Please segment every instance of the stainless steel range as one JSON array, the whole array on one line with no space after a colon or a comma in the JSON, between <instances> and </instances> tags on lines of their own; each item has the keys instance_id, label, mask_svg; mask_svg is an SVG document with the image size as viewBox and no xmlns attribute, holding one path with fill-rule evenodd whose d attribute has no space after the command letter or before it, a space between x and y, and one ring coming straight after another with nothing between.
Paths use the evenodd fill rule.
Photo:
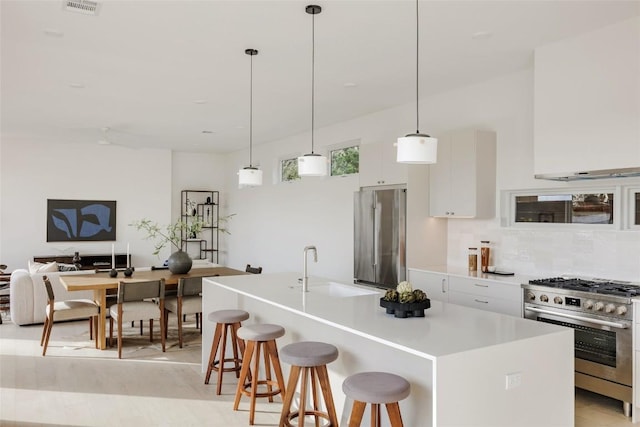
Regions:
<instances>
[{"instance_id":1,"label":"stainless steel range","mask_svg":"<svg viewBox=\"0 0 640 427\"><path fill-rule=\"evenodd\" d=\"M526 318L573 328L575 343L575 386L623 401L624 414L630 417L632 397L632 327L633 317L632 298L640 295L640 284L596 279L589 280L573 277L558 277L546 279L534 280L522 285L524 293L524 314Z\"/></svg>"}]
</instances>

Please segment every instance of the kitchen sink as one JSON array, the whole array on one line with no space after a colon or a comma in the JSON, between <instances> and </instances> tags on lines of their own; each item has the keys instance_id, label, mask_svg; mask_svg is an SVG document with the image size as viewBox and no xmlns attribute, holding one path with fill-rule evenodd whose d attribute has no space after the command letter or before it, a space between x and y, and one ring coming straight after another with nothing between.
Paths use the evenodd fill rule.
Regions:
<instances>
[{"instance_id":1,"label":"kitchen sink","mask_svg":"<svg viewBox=\"0 0 640 427\"><path fill-rule=\"evenodd\" d=\"M317 285L311 284L309 287L309 293L321 293L333 297L341 298L368 295L378 294L379 292L375 290L366 289L361 287L353 286L335 282L328 282L330 283L318 284Z\"/></svg>"}]
</instances>

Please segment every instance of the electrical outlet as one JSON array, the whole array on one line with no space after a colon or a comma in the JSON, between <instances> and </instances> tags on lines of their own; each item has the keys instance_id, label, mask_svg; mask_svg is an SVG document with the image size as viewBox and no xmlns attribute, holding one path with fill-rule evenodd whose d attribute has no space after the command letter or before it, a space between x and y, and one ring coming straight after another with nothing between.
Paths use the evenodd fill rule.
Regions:
<instances>
[{"instance_id":1,"label":"electrical outlet","mask_svg":"<svg viewBox=\"0 0 640 427\"><path fill-rule=\"evenodd\" d=\"M506 375L506 381L505 388L506 390L510 390L518 387L521 386L522 382L522 374L521 372L517 372L515 373L511 373Z\"/></svg>"}]
</instances>

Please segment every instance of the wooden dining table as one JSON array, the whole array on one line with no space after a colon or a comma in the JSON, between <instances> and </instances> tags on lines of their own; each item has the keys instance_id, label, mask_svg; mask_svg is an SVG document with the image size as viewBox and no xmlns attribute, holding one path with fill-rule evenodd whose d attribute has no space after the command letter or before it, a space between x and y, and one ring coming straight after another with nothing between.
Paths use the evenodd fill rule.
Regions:
<instances>
[{"instance_id":1,"label":"wooden dining table","mask_svg":"<svg viewBox=\"0 0 640 427\"><path fill-rule=\"evenodd\" d=\"M108 272L83 275L59 275L60 281L67 291L74 291L89 290L93 291L95 301L100 307L97 336L100 349L106 349L106 314L107 310L106 297L109 290L117 289L120 282L137 282L164 279L167 288L176 288L180 278L241 275L248 274L244 271L225 267L209 267L205 268L192 268L187 274L173 274L167 269L159 269L143 271L135 271L131 277L125 277L123 272L119 272L118 276L114 277L110 277Z\"/></svg>"}]
</instances>

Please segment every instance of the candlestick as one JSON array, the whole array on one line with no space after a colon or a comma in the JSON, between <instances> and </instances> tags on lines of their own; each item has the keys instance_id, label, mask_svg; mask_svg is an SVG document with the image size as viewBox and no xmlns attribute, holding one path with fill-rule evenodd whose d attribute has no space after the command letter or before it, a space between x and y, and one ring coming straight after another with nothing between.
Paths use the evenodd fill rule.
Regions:
<instances>
[{"instance_id":1,"label":"candlestick","mask_svg":"<svg viewBox=\"0 0 640 427\"><path fill-rule=\"evenodd\" d=\"M112 269L114 269L116 268L115 259L115 246L116 245L112 244Z\"/></svg>"},{"instance_id":2,"label":"candlestick","mask_svg":"<svg viewBox=\"0 0 640 427\"><path fill-rule=\"evenodd\" d=\"M130 250L129 243L127 243L127 255L126 253L127 261L127 268L130 268Z\"/></svg>"}]
</instances>

